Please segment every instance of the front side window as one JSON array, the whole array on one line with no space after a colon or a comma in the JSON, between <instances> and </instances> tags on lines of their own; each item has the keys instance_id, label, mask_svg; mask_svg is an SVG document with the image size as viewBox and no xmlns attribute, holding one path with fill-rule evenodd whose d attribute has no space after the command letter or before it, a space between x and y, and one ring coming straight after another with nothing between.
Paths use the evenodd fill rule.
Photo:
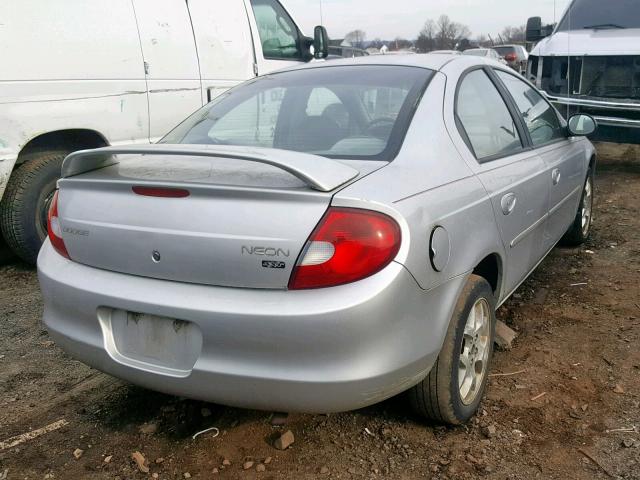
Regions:
<instances>
[{"instance_id":1,"label":"front side window","mask_svg":"<svg viewBox=\"0 0 640 480\"><path fill-rule=\"evenodd\" d=\"M165 137L161 143L208 144L250 146L292 150L335 158L349 158L375 160L391 160L401 145L418 101L433 72L422 68L395 66L363 66L313 68L279 73L260 77L227 92L194 114Z\"/></svg>"},{"instance_id":2,"label":"front side window","mask_svg":"<svg viewBox=\"0 0 640 480\"><path fill-rule=\"evenodd\" d=\"M264 58L271 59L302 59L299 30L291 18L277 0L252 0L251 3L259 33Z\"/></svg>"},{"instance_id":3,"label":"front side window","mask_svg":"<svg viewBox=\"0 0 640 480\"><path fill-rule=\"evenodd\" d=\"M600 0L574 0L559 23L556 31L564 31L588 29L609 29L640 28L640 6L637 0L616 0L612 2L608 2Z\"/></svg>"},{"instance_id":4,"label":"front side window","mask_svg":"<svg viewBox=\"0 0 640 480\"><path fill-rule=\"evenodd\" d=\"M563 128L555 111L542 95L528 84L515 76L502 71L495 72L502 81L514 99L529 131L534 146L540 146L557 139L566 138Z\"/></svg>"},{"instance_id":5,"label":"front side window","mask_svg":"<svg viewBox=\"0 0 640 480\"><path fill-rule=\"evenodd\" d=\"M477 159L481 160L492 157L509 155L522 150L523 145L515 123L503 99L495 86L483 70L479 69L471 72L464 77L459 87L456 106L456 114L468 138Z\"/></svg>"}]
</instances>

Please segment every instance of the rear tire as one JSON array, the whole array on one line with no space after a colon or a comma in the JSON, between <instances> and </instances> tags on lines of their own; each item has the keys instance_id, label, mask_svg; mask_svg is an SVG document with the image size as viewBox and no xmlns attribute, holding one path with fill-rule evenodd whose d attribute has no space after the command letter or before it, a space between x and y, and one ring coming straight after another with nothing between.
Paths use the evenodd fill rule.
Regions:
<instances>
[{"instance_id":1,"label":"rear tire","mask_svg":"<svg viewBox=\"0 0 640 480\"><path fill-rule=\"evenodd\" d=\"M592 222L592 218L594 190L593 176L591 170L589 170L585 181L579 206L576 215L572 224L559 243L562 245L574 247L579 246L586 242L590 234Z\"/></svg>"},{"instance_id":2,"label":"rear tire","mask_svg":"<svg viewBox=\"0 0 640 480\"><path fill-rule=\"evenodd\" d=\"M39 250L47 234L46 227L47 212L61 171L61 165L68 152L59 150L50 150L30 154L26 161L15 170L12 174L0 206L0 225L4 237L11 250L22 259L31 264L35 264Z\"/></svg>"},{"instance_id":3,"label":"rear tire","mask_svg":"<svg viewBox=\"0 0 640 480\"><path fill-rule=\"evenodd\" d=\"M483 277L471 275L459 298L445 338L444 344L430 373L424 380L409 391L409 396L412 407L416 413L435 422L456 425L466 423L476 412L486 389L495 336L495 299L489 283Z\"/></svg>"}]
</instances>

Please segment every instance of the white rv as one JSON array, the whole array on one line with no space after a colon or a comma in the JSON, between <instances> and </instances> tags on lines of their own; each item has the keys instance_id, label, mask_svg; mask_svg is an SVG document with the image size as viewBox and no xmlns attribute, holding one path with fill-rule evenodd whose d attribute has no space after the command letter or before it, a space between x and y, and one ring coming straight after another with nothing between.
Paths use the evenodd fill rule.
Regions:
<instances>
[{"instance_id":1,"label":"white rv","mask_svg":"<svg viewBox=\"0 0 640 480\"><path fill-rule=\"evenodd\" d=\"M595 117L599 124L598 139L619 142L640 143L640 0L573 0L556 26L543 26L540 17L530 18L527 25L527 41L538 42L529 58L527 75L567 117L576 113L588 113Z\"/></svg>"},{"instance_id":2,"label":"white rv","mask_svg":"<svg viewBox=\"0 0 640 480\"><path fill-rule=\"evenodd\" d=\"M1 0L0 5L0 221L2 235L11 249L26 261L34 263L46 230L46 216L63 158L74 150L112 145L155 142L187 116L217 95L248 78L312 59L314 50L318 58L326 56L327 40L324 28L316 27L315 40L303 36L293 19L277 0Z\"/></svg>"}]
</instances>

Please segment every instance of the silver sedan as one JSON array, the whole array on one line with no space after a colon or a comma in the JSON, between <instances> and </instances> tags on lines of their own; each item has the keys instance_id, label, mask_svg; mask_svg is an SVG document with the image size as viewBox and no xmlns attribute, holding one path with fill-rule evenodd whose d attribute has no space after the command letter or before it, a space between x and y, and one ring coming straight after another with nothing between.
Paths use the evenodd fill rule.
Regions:
<instances>
[{"instance_id":1,"label":"silver sedan","mask_svg":"<svg viewBox=\"0 0 640 480\"><path fill-rule=\"evenodd\" d=\"M495 311L559 241L576 246L590 235L595 149L585 137L597 127L589 116L574 116L567 123L536 89L502 64L474 56L413 55L363 58L313 64L251 80L231 90L192 115L155 146L109 147L68 155L49 215L49 238L39 254L38 271L45 302L44 321L52 337L73 356L98 369L151 389L229 405L283 411L329 412L356 409L408 390L416 412L437 421L459 424L473 416L485 391L495 335Z\"/></svg>"}]
</instances>

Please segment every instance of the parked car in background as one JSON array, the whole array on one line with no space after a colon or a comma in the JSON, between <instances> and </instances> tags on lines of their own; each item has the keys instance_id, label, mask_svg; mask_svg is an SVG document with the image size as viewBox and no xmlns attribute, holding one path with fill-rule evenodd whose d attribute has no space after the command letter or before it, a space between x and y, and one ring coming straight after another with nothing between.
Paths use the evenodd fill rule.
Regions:
<instances>
[{"instance_id":1,"label":"parked car in background","mask_svg":"<svg viewBox=\"0 0 640 480\"><path fill-rule=\"evenodd\" d=\"M596 125L586 114L571 118L568 124L535 88L506 66L481 57L453 55L392 55L323 62L266 75L228 91L189 117L156 145L105 148L72 153L66 158L49 217L49 236L38 257L38 271L44 302L44 321L51 337L74 357L108 373L154 390L225 404L276 411L334 412L365 407L408 389L415 411L435 421L460 424L476 412L486 386L495 336L495 311L536 267L559 240L578 245L590 234L595 151L586 136Z\"/></svg>"},{"instance_id":2,"label":"parked car in background","mask_svg":"<svg viewBox=\"0 0 640 480\"><path fill-rule=\"evenodd\" d=\"M500 56L497 51L491 48L474 48L472 49L468 49L462 52L464 56L465 55L470 55L474 56L483 57L499 62L505 65L508 63Z\"/></svg>"},{"instance_id":3,"label":"parked car in background","mask_svg":"<svg viewBox=\"0 0 640 480\"><path fill-rule=\"evenodd\" d=\"M499 45L492 48L507 62L507 65L522 75L526 74L528 58L528 53L524 46L518 45Z\"/></svg>"},{"instance_id":4,"label":"parked car in background","mask_svg":"<svg viewBox=\"0 0 640 480\"><path fill-rule=\"evenodd\" d=\"M462 52L455 50L437 50L429 52L431 54L437 54L454 55L458 55L462 54Z\"/></svg>"},{"instance_id":5,"label":"parked car in background","mask_svg":"<svg viewBox=\"0 0 640 480\"><path fill-rule=\"evenodd\" d=\"M532 50L529 58L527 77L544 91L565 117L581 112L593 115L599 124L598 134L594 138L598 140L640 144L640 3L636 0L618 0L611 2L602 2L598 0L573 0L556 26L543 26L540 17L530 18L527 24L527 41L539 42Z\"/></svg>"},{"instance_id":6,"label":"parked car in background","mask_svg":"<svg viewBox=\"0 0 640 480\"><path fill-rule=\"evenodd\" d=\"M310 60L313 40L304 36L292 18L277 0L232 0L223 2L159 0L5 0L0 3L0 197L0 223L2 235L11 248L25 261L34 263L39 249L46 235L46 217L64 157L72 151L103 146L154 142L163 136L185 117L229 88L249 78ZM318 37L327 36L320 28Z\"/></svg>"}]
</instances>

